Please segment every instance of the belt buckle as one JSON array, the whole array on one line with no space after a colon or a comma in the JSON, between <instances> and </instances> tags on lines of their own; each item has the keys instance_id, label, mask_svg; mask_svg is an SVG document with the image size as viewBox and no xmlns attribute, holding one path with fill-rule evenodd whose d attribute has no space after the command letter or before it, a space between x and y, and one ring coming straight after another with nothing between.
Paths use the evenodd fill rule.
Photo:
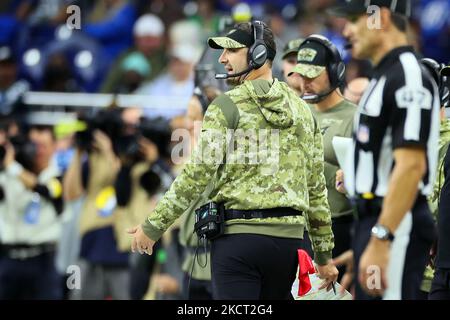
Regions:
<instances>
[{"instance_id":1,"label":"belt buckle","mask_svg":"<svg viewBox=\"0 0 450 320\"><path fill-rule=\"evenodd\" d=\"M9 253L8 255L11 259L24 260L34 257L35 257L41 254L41 250L40 250L36 248L32 248L28 249L12 249Z\"/></svg>"},{"instance_id":2,"label":"belt buckle","mask_svg":"<svg viewBox=\"0 0 450 320\"><path fill-rule=\"evenodd\" d=\"M375 195L371 192L366 192L362 194L361 197L366 200L371 200L375 198Z\"/></svg>"}]
</instances>

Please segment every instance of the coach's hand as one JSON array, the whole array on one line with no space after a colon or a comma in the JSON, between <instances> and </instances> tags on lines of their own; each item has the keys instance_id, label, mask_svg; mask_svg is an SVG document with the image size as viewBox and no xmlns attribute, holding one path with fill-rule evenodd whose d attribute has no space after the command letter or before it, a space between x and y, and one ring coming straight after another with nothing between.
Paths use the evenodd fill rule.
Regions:
<instances>
[{"instance_id":1,"label":"coach's hand","mask_svg":"<svg viewBox=\"0 0 450 320\"><path fill-rule=\"evenodd\" d=\"M132 235L133 238L131 250L134 252L138 251L141 254L145 253L149 255L153 254L152 253L152 249L155 242L146 236L142 229L141 225L136 226L136 227L128 229L127 232L128 234Z\"/></svg>"},{"instance_id":2,"label":"coach's hand","mask_svg":"<svg viewBox=\"0 0 450 320\"><path fill-rule=\"evenodd\" d=\"M337 281L337 278L339 273L337 269L333 263L332 260L328 260L330 261L325 265L321 265L323 266L317 265L316 267L318 274L319 278L324 280L320 287L319 286L319 290L325 288L327 289L327 291L331 290L333 286L333 283Z\"/></svg>"}]
</instances>

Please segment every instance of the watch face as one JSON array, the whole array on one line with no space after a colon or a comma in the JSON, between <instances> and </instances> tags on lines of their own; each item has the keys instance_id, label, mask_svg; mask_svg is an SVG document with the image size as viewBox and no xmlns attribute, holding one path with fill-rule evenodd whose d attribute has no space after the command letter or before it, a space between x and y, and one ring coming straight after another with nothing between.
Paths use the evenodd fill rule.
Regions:
<instances>
[{"instance_id":1,"label":"watch face","mask_svg":"<svg viewBox=\"0 0 450 320\"><path fill-rule=\"evenodd\" d=\"M379 226L374 226L372 229L372 234L378 238L381 239L387 239L388 237L388 231L383 228Z\"/></svg>"}]
</instances>

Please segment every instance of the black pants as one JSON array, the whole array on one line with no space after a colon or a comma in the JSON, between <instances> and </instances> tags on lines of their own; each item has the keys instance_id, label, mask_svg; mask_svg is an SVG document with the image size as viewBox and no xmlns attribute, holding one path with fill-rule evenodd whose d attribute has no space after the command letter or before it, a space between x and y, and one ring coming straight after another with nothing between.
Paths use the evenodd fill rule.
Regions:
<instances>
[{"instance_id":1,"label":"black pants","mask_svg":"<svg viewBox=\"0 0 450 320\"><path fill-rule=\"evenodd\" d=\"M298 263L297 249L301 247L301 239L280 238L253 234L234 234L220 237L212 242L211 252L213 299L239 299L246 300L271 299L282 300L293 299L291 292L292 285L295 279Z\"/></svg>"},{"instance_id":2,"label":"black pants","mask_svg":"<svg viewBox=\"0 0 450 320\"><path fill-rule=\"evenodd\" d=\"M332 257L335 258L351 248L351 231L353 224L353 215L347 215L340 217L332 219L332 229L334 237L334 242L335 244L332 253ZM346 268L345 265L338 267L339 274L337 282L340 282L342 278L345 273Z\"/></svg>"},{"instance_id":3,"label":"black pants","mask_svg":"<svg viewBox=\"0 0 450 320\"><path fill-rule=\"evenodd\" d=\"M56 271L54 260L54 252L50 253L44 253L38 256L21 260L11 258L5 255L0 255L0 300L58 300L63 298L62 293L61 282L62 278Z\"/></svg>"},{"instance_id":4,"label":"black pants","mask_svg":"<svg viewBox=\"0 0 450 320\"><path fill-rule=\"evenodd\" d=\"M183 299L192 300L212 300L212 285L211 281L205 280L199 280L191 278L189 284L189 274L185 272L184 278L183 291L182 296L183 294Z\"/></svg>"},{"instance_id":5,"label":"black pants","mask_svg":"<svg viewBox=\"0 0 450 320\"><path fill-rule=\"evenodd\" d=\"M428 296L429 300L450 300L450 269L446 269L436 268L434 276L432 283L430 292Z\"/></svg>"},{"instance_id":6,"label":"black pants","mask_svg":"<svg viewBox=\"0 0 450 320\"><path fill-rule=\"evenodd\" d=\"M425 197L419 196L410 212L395 233L396 238L392 244L389 266L393 271L390 281L391 291L398 287L398 292L394 292L394 298L390 295L385 296L388 299L397 299L408 300L421 298L420 287L423 277L424 270L427 262L430 248L436 236L436 232L434 223L430 213ZM355 223L355 233L353 241L353 245L355 264L355 279L358 279L359 263L361 257L369 241L371 234L371 229L378 219L378 216L381 211L381 201L365 200L357 200L358 219ZM355 298L359 300L375 300L381 298L374 298L366 294L362 289L358 281L355 281ZM401 232L400 228L406 232L406 237L397 233ZM404 242L404 246L398 246L399 242ZM400 247L404 249L396 250Z\"/></svg>"},{"instance_id":7,"label":"black pants","mask_svg":"<svg viewBox=\"0 0 450 320\"><path fill-rule=\"evenodd\" d=\"M312 259L314 259L314 252L312 248L312 245L311 240L310 240L308 231L305 228L303 240L302 242L301 240L301 244L299 248L305 250Z\"/></svg>"}]
</instances>

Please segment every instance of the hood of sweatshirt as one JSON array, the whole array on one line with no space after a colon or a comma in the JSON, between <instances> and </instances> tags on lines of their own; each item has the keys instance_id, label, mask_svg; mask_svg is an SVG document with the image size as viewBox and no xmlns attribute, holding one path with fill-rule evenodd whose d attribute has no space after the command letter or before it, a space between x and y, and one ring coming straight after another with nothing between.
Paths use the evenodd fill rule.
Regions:
<instances>
[{"instance_id":1,"label":"hood of sweatshirt","mask_svg":"<svg viewBox=\"0 0 450 320\"><path fill-rule=\"evenodd\" d=\"M256 80L245 81L242 85L248 90L250 96L259 107L266 121L277 127L284 128L291 127L294 121L289 99L290 94L289 93L287 84L281 82L276 79L272 82L266 80L258 79Z\"/></svg>"}]
</instances>

